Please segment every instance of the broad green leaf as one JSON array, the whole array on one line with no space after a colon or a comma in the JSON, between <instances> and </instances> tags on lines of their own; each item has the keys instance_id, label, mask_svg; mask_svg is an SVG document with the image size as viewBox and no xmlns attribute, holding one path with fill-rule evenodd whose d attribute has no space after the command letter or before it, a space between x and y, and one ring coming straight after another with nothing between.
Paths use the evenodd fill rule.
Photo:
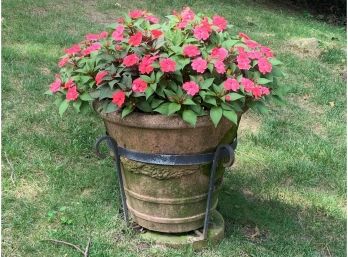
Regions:
<instances>
[{"instance_id":1,"label":"broad green leaf","mask_svg":"<svg viewBox=\"0 0 348 257\"><path fill-rule=\"evenodd\" d=\"M213 122L215 127L217 127L217 126L220 121L222 117L223 111L221 107L217 107L215 106L211 108L210 113L210 117Z\"/></svg>"},{"instance_id":2,"label":"broad green leaf","mask_svg":"<svg viewBox=\"0 0 348 257\"><path fill-rule=\"evenodd\" d=\"M122 111L121 117L123 118L130 114L134 109L134 107L130 105L129 105L125 107Z\"/></svg>"},{"instance_id":3,"label":"broad green leaf","mask_svg":"<svg viewBox=\"0 0 348 257\"><path fill-rule=\"evenodd\" d=\"M105 113L109 113L114 112L119 108L114 104L115 103L109 102L104 110Z\"/></svg>"},{"instance_id":4,"label":"broad green leaf","mask_svg":"<svg viewBox=\"0 0 348 257\"><path fill-rule=\"evenodd\" d=\"M215 106L217 105L216 100L214 97L211 97L207 96L206 98L205 96L204 102L211 104Z\"/></svg>"},{"instance_id":5,"label":"broad green leaf","mask_svg":"<svg viewBox=\"0 0 348 257\"><path fill-rule=\"evenodd\" d=\"M223 47L229 49L233 46L239 42L239 40L234 40L230 39L225 41L222 43L222 45Z\"/></svg>"},{"instance_id":6,"label":"broad green leaf","mask_svg":"<svg viewBox=\"0 0 348 257\"><path fill-rule=\"evenodd\" d=\"M237 125L238 119L236 112L232 110L228 111L227 110L223 110L223 116L227 118L227 119L231 121L235 124Z\"/></svg>"},{"instance_id":7,"label":"broad green leaf","mask_svg":"<svg viewBox=\"0 0 348 257\"><path fill-rule=\"evenodd\" d=\"M145 91L146 101L154 92L154 91L152 87L148 87Z\"/></svg>"},{"instance_id":8,"label":"broad green leaf","mask_svg":"<svg viewBox=\"0 0 348 257\"><path fill-rule=\"evenodd\" d=\"M270 58L269 61L272 65L279 65L284 64L282 62L275 58Z\"/></svg>"},{"instance_id":9,"label":"broad green leaf","mask_svg":"<svg viewBox=\"0 0 348 257\"><path fill-rule=\"evenodd\" d=\"M192 99L188 98L184 100L183 104L186 105L196 105L196 104Z\"/></svg>"},{"instance_id":10,"label":"broad green leaf","mask_svg":"<svg viewBox=\"0 0 348 257\"><path fill-rule=\"evenodd\" d=\"M73 102L73 106L77 113L78 112L79 114L80 110L80 109L82 102L81 100L78 100Z\"/></svg>"},{"instance_id":11,"label":"broad green leaf","mask_svg":"<svg viewBox=\"0 0 348 257\"><path fill-rule=\"evenodd\" d=\"M136 104L137 108L138 108L144 112L151 112L152 110L151 106L150 106L149 102L145 101L141 101Z\"/></svg>"},{"instance_id":12,"label":"broad green leaf","mask_svg":"<svg viewBox=\"0 0 348 257\"><path fill-rule=\"evenodd\" d=\"M162 100L154 98L151 102L151 108L153 109L157 108L160 104L164 102L164 100Z\"/></svg>"},{"instance_id":13,"label":"broad green leaf","mask_svg":"<svg viewBox=\"0 0 348 257\"><path fill-rule=\"evenodd\" d=\"M90 95L90 94L86 92L82 94L82 96L81 94L79 98L84 101L92 101L93 99Z\"/></svg>"},{"instance_id":14,"label":"broad green leaf","mask_svg":"<svg viewBox=\"0 0 348 257\"><path fill-rule=\"evenodd\" d=\"M168 115L169 115L173 114L181 109L181 105L177 103L172 102L172 104L171 102L168 106Z\"/></svg>"},{"instance_id":15,"label":"broad green leaf","mask_svg":"<svg viewBox=\"0 0 348 257\"><path fill-rule=\"evenodd\" d=\"M207 79L200 83L200 85L201 89L207 89L213 84L214 80L214 78L210 78L208 79Z\"/></svg>"},{"instance_id":16,"label":"broad green leaf","mask_svg":"<svg viewBox=\"0 0 348 257\"><path fill-rule=\"evenodd\" d=\"M230 97L232 102L233 101L246 97L245 96L237 93L236 93L230 93L228 94Z\"/></svg>"},{"instance_id":17,"label":"broad green leaf","mask_svg":"<svg viewBox=\"0 0 348 257\"><path fill-rule=\"evenodd\" d=\"M271 82L273 81L265 78L258 78L257 83L257 84L264 85Z\"/></svg>"},{"instance_id":18,"label":"broad green leaf","mask_svg":"<svg viewBox=\"0 0 348 257\"><path fill-rule=\"evenodd\" d=\"M62 116L69 106L69 101L65 99L60 105L59 108L59 112L60 116Z\"/></svg>"},{"instance_id":19,"label":"broad green leaf","mask_svg":"<svg viewBox=\"0 0 348 257\"><path fill-rule=\"evenodd\" d=\"M184 110L182 116L183 120L190 124L190 125L195 126L195 125L197 121L197 114L191 110Z\"/></svg>"},{"instance_id":20,"label":"broad green leaf","mask_svg":"<svg viewBox=\"0 0 348 257\"><path fill-rule=\"evenodd\" d=\"M148 76L144 75L140 75L140 78L144 81L148 83L151 83L155 81L153 80L152 79L152 78Z\"/></svg>"},{"instance_id":21,"label":"broad green leaf","mask_svg":"<svg viewBox=\"0 0 348 257\"><path fill-rule=\"evenodd\" d=\"M153 110L160 113L164 115L168 115L168 107L170 103L164 103L162 104L155 109Z\"/></svg>"}]
</instances>

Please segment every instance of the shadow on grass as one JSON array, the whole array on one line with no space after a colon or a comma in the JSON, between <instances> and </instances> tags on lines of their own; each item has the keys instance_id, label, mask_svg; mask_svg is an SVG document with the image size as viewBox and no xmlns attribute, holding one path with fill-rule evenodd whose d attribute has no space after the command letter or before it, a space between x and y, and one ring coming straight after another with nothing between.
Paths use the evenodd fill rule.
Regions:
<instances>
[{"instance_id":1,"label":"shadow on grass","mask_svg":"<svg viewBox=\"0 0 348 257\"><path fill-rule=\"evenodd\" d=\"M335 217L318 208L309 206L303 206L299 204L288 204L276 199L255 195L249 190L242 188L237 188L233 190L224 185L220 193L218 210L223 216L225 220L225 237L229 240L236 240L242 243L248 242L256 247L260 247L274 253L277 256L289 256L297 251L298 253L315 251L320 253L320 256L340 256L345 250L345 237L346 219Z\"/></svg>"}]
</instances>

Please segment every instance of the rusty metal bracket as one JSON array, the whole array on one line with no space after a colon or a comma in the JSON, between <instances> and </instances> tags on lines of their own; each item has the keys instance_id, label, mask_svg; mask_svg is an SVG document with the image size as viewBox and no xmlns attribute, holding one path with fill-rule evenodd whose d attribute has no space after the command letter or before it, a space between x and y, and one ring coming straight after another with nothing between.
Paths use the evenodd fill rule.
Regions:
<instances>
[{"instance_id":1,"label":"rusty metal bracket","mask_svg":"<svg viewBox=\"0 0 348 257\"><path fill-rule=\"evenodd\" d=\"M226 144L220 145L216 148L215 152L199 154L178 155L142 153L131 150L118 146L116 141L112 137L105 135L97 139L95 146L97 156L101 158L106 158L107 156L101 153L100 148L102 142L106 141L109 149L113 152L115 159L115 167L120 189L122 206L125 222L129 225L129 218L125 192L123 184L124 182L121 170L121 162L120 157L123 156L131 160L149 164L166 165L170 165L174 166L179 165L195 165L212 163L209 182L209 186L203 231L202 235L203 239L207 238L209 223L211 204L212 193L214 192L215 177L217 166L219 161L223 161L225 167L233 165L235 155L234 152L237 146L237 138L233 141L231 145Z\"/></svg>"}]
</instances>

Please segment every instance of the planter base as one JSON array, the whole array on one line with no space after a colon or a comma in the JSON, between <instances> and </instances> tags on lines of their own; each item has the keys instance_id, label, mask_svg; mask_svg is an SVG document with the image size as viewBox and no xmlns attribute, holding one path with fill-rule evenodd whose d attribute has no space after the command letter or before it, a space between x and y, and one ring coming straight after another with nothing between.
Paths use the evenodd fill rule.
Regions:
<instances>
[{"instance_id":1,"label":"planter base","mask_svg":"<svg viewBox=\"0 0 348 257\"><path fill-rule=\"evenodd\" d=\"M140 234L140 238L146 241L154 242L159 245L170 246L168 247L179 248L191 245L194 250L199 250L206 247L211 244L217 244L223 239L224 235L224 221L222 215L215 210L211 212L211 216L207 238L205 241L203 238L202 229L193 231L188 233L172 234L156 232L152 231L148 231L142 234Z\"/></svg>"}]
</instances>

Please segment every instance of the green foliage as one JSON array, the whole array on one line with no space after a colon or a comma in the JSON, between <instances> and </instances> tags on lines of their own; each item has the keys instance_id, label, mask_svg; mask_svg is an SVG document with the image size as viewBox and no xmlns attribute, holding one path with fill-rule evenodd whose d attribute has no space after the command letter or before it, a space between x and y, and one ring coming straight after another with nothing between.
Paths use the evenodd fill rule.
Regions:
<instances>
[{"instance_id":1,"label":"green foliage","mask_svg":"<svg viewBox=\"0 0 348 257\"><path fill-rule=\"evenodd\" d=\"M187 24L181 29L177 29L179 18L170 14L165 22L157 24L151 24L144 13L138 18L134 19L126 15L123 21L108 25L105 33L88 35L86 40L66 50L66 54L61 57L60 65L62 69L47 94L55 94L64 100L60 105L59 110L61 116L71 104L77 112L82 113L81 108L86 106L85 102L102 101L101 110L106 113L117 111L124 117L135 111L147 113L159 113L163 115L170 115L177 114L194 127L197 118L183 106L191 106L191 110L198 115L203 115L209 112L213 123L217 126L222 116L222 106L228 98L231 103L225 115L230 121L235 122L234 114L241 115L246 106L260 106L256 102L263 102L270 98L266 96L274 93L276 102L281 102L284 94L280 93L280 89L275 78L285 76L279 66L283 64L277 59L273 57L269 49L257 43L256 47L252 46L246 36L236 35L230 30L231 26L223 27L222 32L213 22L212 18L197 13L194 19L189 18ZM210 25L209 38L201 38L194 33L195 29L205 22L205 17ZM252 65L249 69L243 68L239 65L238 57L242 56L243 52L248 55L247 59ZM256 59L261 58L273 68L267 72L260 71L260 62ZM233 90L225 85L226 81L233 78L237 79L239 87ZM204 59L206 67L203 71L199 71L193 63L200 58ZM184 52L188 45L197 47L198 55L192 56ZM252 79L253 87L244 91L243 78ZM142 39L137 43L131 43L131 38L137 33L142 33ZM124 94L124 101L112 101L116 92ZM174 63L174 67L165 68L167 61ZM254 88L262 88L261 95L254 92ZM151 30L156 30L161 35L154 37ZM122 38L115 37L121 27ZM195 83L190 85L191 89L183 87L188 82ZM259 57L250 57L253 52L257 52ZM219 61L224 71L218 71ZM256 111L264 109L255 107ZM194 92L189 91L195 86Z\"/></svg>"}]
</instances>

